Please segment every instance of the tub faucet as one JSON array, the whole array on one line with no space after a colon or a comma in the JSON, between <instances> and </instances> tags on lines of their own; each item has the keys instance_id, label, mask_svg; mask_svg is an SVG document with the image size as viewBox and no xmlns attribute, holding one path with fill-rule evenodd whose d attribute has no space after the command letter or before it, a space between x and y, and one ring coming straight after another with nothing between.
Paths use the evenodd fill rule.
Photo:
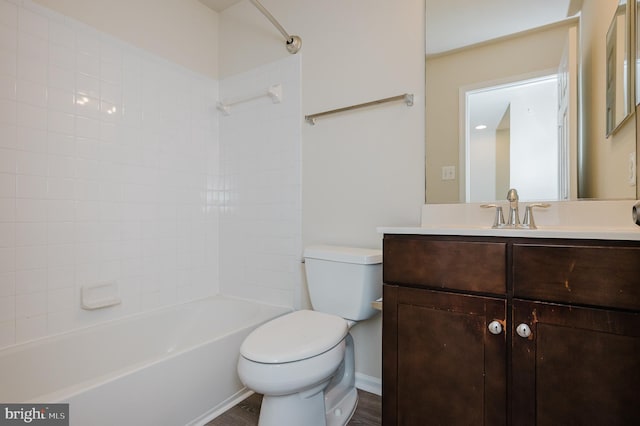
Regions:
<instances>
[{"instance_id":1,"label":"tub faucet","mask_svg":"<svg viewBox=\"0 0 640 426\"><path fill-rule=\"evenodd\" d=\"M510 188L507 194L507 202L508 200L510 205L509 208L509 212L507 221L506 226L516 226L520 225L519 213L518 206L518 199L519 201L517 190L513 188Z\"/></svg>"}]
</instances>

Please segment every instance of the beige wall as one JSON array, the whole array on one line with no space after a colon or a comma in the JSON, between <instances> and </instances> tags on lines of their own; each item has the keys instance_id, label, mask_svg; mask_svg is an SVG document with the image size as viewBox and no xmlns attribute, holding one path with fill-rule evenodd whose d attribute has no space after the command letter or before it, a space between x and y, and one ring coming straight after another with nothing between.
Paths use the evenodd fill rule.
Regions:
<instances>
[{"instance_id":1,"label":"beige wall","mask_svg":"<svg viewBox=\"0 0 640 426\"><path fill-rule=\"evenodd\" d=\"M400 102L318 120L316 126L302 125L303 211L303 244L324 243L371 247L381 247L381 237L376 231L376 226L419 225L420 208L424 201L424 0L408 0L401 2L384 2L328 0L263 0L264 4L288 32L301 36L302 42L302 113L309 114L409 92L415 94L415 105L409 108ZM234 74L287 55L281 36L248 2L242 2L221 13L220 75ZM381 377L381 321L379 317L353 328L356 344L357 370L369 376Z\"/></svg>"},{"instance_id":2,"label":"beige wall","mask_svg":"<svg viewBox=\"0 0 640 426\"><path fill-rule=\"evenodd\" d=\"M613 136L606 138L606 124L605 115L606 111L605 90L606 68L606 34L617 7L618 0L584 0L580 28L581 38L582 100L583 115L582 120L582 129L585 146L582 156L584 174L581 175L579 193L581 198L599 198L608 199L636 197L636 188L628 183L628 155L636 150L635 133L635 114Z\"/></svg>"},{"instance_id":3,"label":"beige wall","mask_svg":"<svg viewBox=\"0 0 640 426\"><path fill-rule=\"evenodd\" d=\"M466 49L427 59L426 64L426 155L427 159L426 182L426 196L427 202L447 203L459 201L459 179L461 175L459 168L455 180L441 181L441 166L459 165L459 104L460 88L475 85L481 82L498 82L502 79L513 76L529 74L536 71L555 70L559 65L569 25L562 25L518 37L481 45L475 48Z\"/></svg>"},{"instance_id":4,"label":"beige wall","mask_svg":"<svg viewBox=\"0 0 640 426\"><path fill-rule=\"evenodd\" d=\"M193 70L213 78L218 78L218 14L195 0L111 0L107 1L87 0L33 0L51 9L85 23L92 27Z\"/></svg>"},{"instance_id":5,"label":"beige wall","mask_svg":"<svg viewBox=\"0 0 640 426\"><path fill-rule=\"evenodd\" d=\"M220 41L219 46L220 74L221 78L240 73L291 55L286 51L284 38L272 24L248 1L242 1L220 13L219 32ZM301 34L302 23L291 15L291 11L287 1L267 1L263 4L289 33L301 35L303 40L301 55L308 50L307 46L309 42L305 31Z\"/></svg>"}]
</instances>

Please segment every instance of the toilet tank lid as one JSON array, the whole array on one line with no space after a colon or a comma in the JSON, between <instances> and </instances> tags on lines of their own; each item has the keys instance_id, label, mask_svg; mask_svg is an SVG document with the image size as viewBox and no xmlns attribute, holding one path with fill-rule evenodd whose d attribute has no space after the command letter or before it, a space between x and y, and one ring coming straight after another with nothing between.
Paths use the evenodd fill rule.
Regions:
<instances>
[{"instance_id":1,"label":"toilet tank lid","mask_svg":"<svg viewBox=\"0 0 640 426\"><path fill-rule=\"evenodd\" d=\"M304 258L318 259L339 262L361 264L378 264L382 263L382 251L377 249L370 249L328 245L316 245L305 248L304 253Z\"/></svg>"}]
</instances>

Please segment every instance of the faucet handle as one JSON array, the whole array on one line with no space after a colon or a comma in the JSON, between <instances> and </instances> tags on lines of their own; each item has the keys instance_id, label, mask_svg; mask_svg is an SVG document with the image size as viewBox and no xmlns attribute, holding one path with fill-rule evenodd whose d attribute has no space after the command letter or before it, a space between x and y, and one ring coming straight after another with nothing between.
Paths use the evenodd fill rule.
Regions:
<instances>
[{"instance_id":1,"label":"faucet handle","mask_svg":"<svg viewBox=\"0 0 640 426\"><path fill-rule=\"evenodd\" d=\"M529 229L537 229L537 225L536 227L533 214L533 208L536 207L542 208L546 208L550 207L550 203L534 203L526 206L525 213L522 226Z\"/></svg>"},{"instance_id":2,"label":"faucet handle","mask_svg":"<svg viewBox=\"0 0 640 426\"><path fill-rule=\"evenodd\" d=\"M492 228L499 228L504 226L505 222L503 214L502 206L495 204L483 204L479 206L482 208L495 208L496 210L494 220L494 224L493 222Z\"/></svg>"}]
</instances>

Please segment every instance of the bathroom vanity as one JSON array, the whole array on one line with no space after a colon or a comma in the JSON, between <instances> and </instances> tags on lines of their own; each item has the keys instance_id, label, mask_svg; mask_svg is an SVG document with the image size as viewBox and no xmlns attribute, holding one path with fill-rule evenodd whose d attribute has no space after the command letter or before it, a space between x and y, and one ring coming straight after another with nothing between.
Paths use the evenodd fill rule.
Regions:
<instances>
[{"instance_id":1,"label":"bathroom vanity","mask_svg":"<svg viewBox=\"0 0 640 426\"><path fill-rule=\"evenodd\" d=\"M598 233L559 233L497 232L468 230L385 228L383 244L383 425L560 425L564 424L615 425L640 424L640 239L631 228L632 238L593 238Z\"/></svg>"}]
</instances>

